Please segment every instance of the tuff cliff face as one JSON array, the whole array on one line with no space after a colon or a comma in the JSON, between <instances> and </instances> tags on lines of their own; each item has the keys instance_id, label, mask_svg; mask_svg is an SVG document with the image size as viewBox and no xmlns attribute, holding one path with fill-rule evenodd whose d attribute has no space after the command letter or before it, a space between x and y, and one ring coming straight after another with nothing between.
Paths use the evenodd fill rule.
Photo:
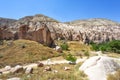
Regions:
<instances>
[{"instance_id":1,"label":"tuff cliff face","mask_svg":"<svg viewBox=\"0 0 120 80\"><path fill-rule=\"evenodd\" d=\"M79 20L71 22L65 23L68 24L74 27L73 30L78 33L75 34L79 34L81 35L82 33L82 37L81 37L83 42L86 43L94 42L99 43L100 43L113 40L120 40L120 24L116 22L110 21L112 20L102 19L90 19L86 20Z\"/></svg>"},{"instance_id":2,"label":"tuff cliff face","mask_svg":"<svg viewBox=\"0 0 120 80\"><path fill-rule=\"evenodd\" d=\"M58 22L58 21L43 15L38 14L40 15L31 16L27 16L18 20L7 19L3 19L2 17L2 21L0 18L0 39L26 39L33 40L46 45L51 46L54 44L54 40L58 39L73 40L81 41L85 43L95 42L98 43L114 40L120 40L120 24L109 20L103 19L97 19L79 20L71 22L64 23Z\"/></svg>"}]
</instances>

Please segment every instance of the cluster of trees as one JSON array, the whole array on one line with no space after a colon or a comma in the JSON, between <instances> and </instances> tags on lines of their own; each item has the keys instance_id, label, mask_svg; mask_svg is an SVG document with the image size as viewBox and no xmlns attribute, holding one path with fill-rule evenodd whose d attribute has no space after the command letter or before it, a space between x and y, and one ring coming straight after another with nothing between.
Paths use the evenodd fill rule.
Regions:
<instances>
[{"instance_id":1,"label":"cluster of trees","mask_svg":"<svg viewBox=\"0 0 120 80\"><path fill-rule=\"evenodd\" d=\"M99 44L91 43L93 51L94 50L99 51L103 51L112 52L119 53L120 55L120 40L115 40L108 42Z\"/></svg>"}]
</instances>

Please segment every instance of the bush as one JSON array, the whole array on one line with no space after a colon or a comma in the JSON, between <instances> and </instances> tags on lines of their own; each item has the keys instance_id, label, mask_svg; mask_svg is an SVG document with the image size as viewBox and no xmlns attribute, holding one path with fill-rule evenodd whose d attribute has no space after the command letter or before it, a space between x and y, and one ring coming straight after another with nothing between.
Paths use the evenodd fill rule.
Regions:
<instances>
[{"instance_id":1,"label":"bush","mask_svg":"<svg viewBox=\"0 0 120 80\"><path fill-rule=\"evenodd\" d=\"M93 50L100 51L104 51L111 52L120 53L120 40L115 40L108 42L99 44L91 43L92 47Z\"/></svg>"},{"instance_id":2,"label":"bush","mask_svg":"<svg viewBox=\"0 0 120 80\"><path fill-rule=\"evenodd\" d=\"M68 50L68 44L66 43L62 43L64 44L60 45L63 51L64 50Z\"/></svg>"},{"instance_id":3,"label":"bush","mask_svg":"<svg viewBox=\"0 0 120 80\"><path fill-rule=\"evenodd\" d=\"M77 58L74 56L70 54L69 53L66 57L66 61L67 60L71 62L76 62Z\"/></svg>"}]
</instances>

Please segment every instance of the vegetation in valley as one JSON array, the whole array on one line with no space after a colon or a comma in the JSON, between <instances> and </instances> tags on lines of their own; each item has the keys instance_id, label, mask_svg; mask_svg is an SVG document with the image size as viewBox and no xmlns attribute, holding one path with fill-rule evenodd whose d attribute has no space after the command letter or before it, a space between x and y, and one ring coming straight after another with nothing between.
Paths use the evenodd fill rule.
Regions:
<instances>
[{"instance_id":1,"label":"vegetation in valley","mask_svg":"<svg viewBox=\"0 0 120 80\"><path fill-rule=\"evenodd\" d=\"M71 62L76 62L77 58L74 56L70 54L68 54L65 59Z\"/></svg>"},{"instance_id":2,"label":"vegetation in valley","mask_svg":"<svg viewBox=\"0 0 120 80\"><path fill-rule=\"evenodd\" d=\"M91 43L93 51L94 50L99 51L103 51L110 52L119 53L120 55L120 40L115 40L108 42L99 44Z\"/></svg>"}]
</instances>

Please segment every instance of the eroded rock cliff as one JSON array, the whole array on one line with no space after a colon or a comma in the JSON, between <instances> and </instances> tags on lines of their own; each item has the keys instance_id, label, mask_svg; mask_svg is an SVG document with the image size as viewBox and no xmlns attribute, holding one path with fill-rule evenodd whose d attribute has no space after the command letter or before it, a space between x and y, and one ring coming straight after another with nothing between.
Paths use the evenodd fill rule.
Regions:
<instances>
[{"instance_id":1,"label":"eroded rock cliff","mask_svg":"<svg viewBox=\"0 0 120 80\"><path fill-rule=\"evenodd\" d=\"M32 16L27 16L18 20L6 19L4 21L3 17L1 20L0 18L0 39L26 39L33 40L39 42L48 46L52 46L54 44L54 40L58 39L73 40L82 41L83 43L87 43L89 44L91 42L100 43L113 40L120 40L120 24L116 22L110 21L112 20L102 19L97 19L79 20L71 22L64 23L58 22L58 21L46 16L39 14L38 15Z\"/></svg>"}]
</instances>

